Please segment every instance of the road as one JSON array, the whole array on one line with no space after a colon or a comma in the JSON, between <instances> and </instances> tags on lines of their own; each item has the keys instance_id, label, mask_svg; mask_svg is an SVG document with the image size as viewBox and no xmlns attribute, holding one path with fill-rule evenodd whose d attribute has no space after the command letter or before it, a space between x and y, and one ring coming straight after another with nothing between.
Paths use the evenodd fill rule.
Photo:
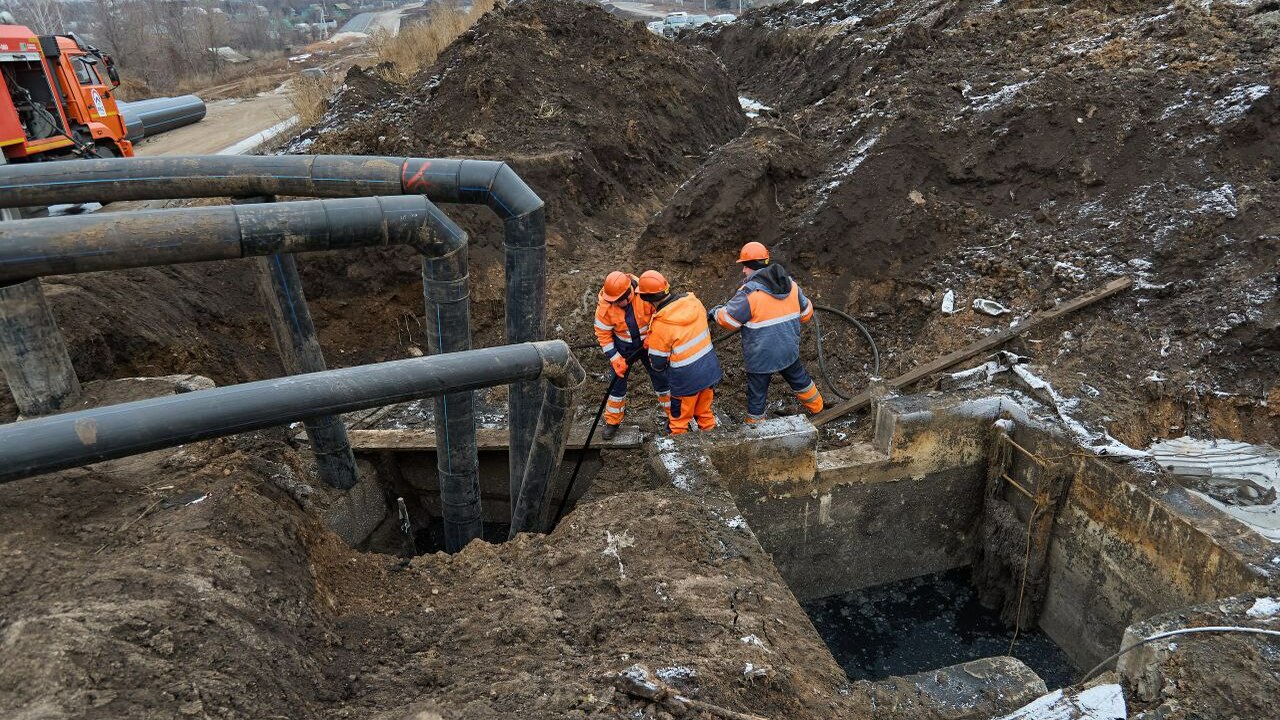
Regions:
<instances>
[{"instance_id":1,"label":"road","mask_svg":"<svg viewBox=\"0 0 1280 720\"><path fill-rule=\"evenodd\" d=\"M211 154L241 154L253 151L264 139L263 134L277 133L287 129L287 122L294 114L288 96L288 83L272 91L249 98L221 100L207 103L207 115L201 122L142 140L135 148L135 154L142 156ZM401 12L420 5L409 5L403 8L359 14L342 27L341 32L356 32L369 33L379 29L394 34L399 31Z\"/></svg>"},{"instance_id":2,"label":"road","mask_svg":"<svg viewBox=\"0 0 1280 720\"><path fill-rule=\"evenodd\" d=\"M360 13L354 16L340 28L338 32L357 32L370 34L378 30L383 30L391 34L398 33L403 8L385 11Z\"/></svg>"},{"instance_id":3,"label":"road","mask_svg":"<svg viewBox=\"0 0 1280 720\"><path fill-rule=\"evenodd\" d=\"M275 126L294 114L287 93L287 86L282 86L274 91L250 98L222 100L208 103L206 116L202 121L143 140L135 147L135 154L142 156L217 154L266 129Z\"/></svg>"}]
</instances>

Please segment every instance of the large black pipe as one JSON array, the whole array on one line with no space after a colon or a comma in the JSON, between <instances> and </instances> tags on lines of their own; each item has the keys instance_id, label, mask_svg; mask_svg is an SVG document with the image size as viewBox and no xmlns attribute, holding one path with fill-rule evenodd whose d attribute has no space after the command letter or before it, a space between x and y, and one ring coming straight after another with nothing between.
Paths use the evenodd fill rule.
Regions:
<instances>
[{"instance_id":1,"label":"large black pipe","mask_svg":"<svg viewBox=\"0 0 1280 720\"><path fill-rule=\"evenodd\" d=\"M585 380L585 372L575 362L560 374L546 378L544 395L531 448L512 515L509 538L513 538L520 532L541 532L547 528L548 491L563 454L571 423L576 392Z\"/></svg>"},{"instance_id":2,"label":"large black pipe","mask_svg":"<svg viewBox=\"0 0 1280 720\"><path fill-rule=\"evenodd\" d=\"M0 207L20 207L62 203L159 199L179 197L250 197L266 195L320 197L421 194L433 201L482 204L492 209L503 222L506 257L506 342L538 341L544 337L546 284L546 228L543 202L507 164L498 161L317 155L313 156L201 156L88 160L72 164L34 163L0 167ZM537 383L521 383L512 389L509 403L511 491L513 510L518 493L518 480L527 462L541 390Z\"/></svg>"},{"instance_id":3,"label":"large black pipe","mask_svg":"<svg viewBox=\"0 0 1280 720\"><path fill-rule=\"evenodd\" d=\"M429 254L439 252L444 236L438 231L448 220L429 200L420 196L394 196L142 211L127 213L104 213L0 222L0 284L44 276L310 251L329 250L376 245L407 244Z\"/></svg>"},{"instance_id":4,"label":"large black pipe","mask_svg":"<svg viewBox=\"0 0 1280 720\"><path fill-rule=\"evenodd\" d=\"M323 371L327 369L298 271L296 261L291 253L254 258L257 283L285 373L294 374ZM319 475L330 486L345 490L355 486L360 479L345 424L339 416L325 415L304 420L304 427L309 439ZM245 204L273 202L275 198L263 197L236 201Z\"/></svg>"},{"instance_id":5,"label":"large black pipe","mask_svg":"<svg viewBox=\"0 0 1280 720\"><path fill-rule=\"evenodd\" d=\"M482 534L482 512L479 481L473 393L468 391L437 396L435 400L435 428L437 440L437 463L446 551L454 553ZM470 325L467 246L463 245L448 253L433 257L424 256L422 262L426 313L425 322L428 349L433 354L460 352L470 350Z\"/></svg>"},{"instance_id":6,"label":"large black pipe","mask_svg":"<svg viewBox=\"0 0 1280 720\"><path fill-rule=\"evenodd\" d=\"M406 243L422 253L426 314L433 324L427 341L433 352L451 352L470 348L470 318L467 285L467 235L424 196L397 196L240 205L37 219L0 224L0 278L37 276L251 256L269 256L272 260L263 284L270 307L280 316L271 322L288 373L323 371L324 364L290 253L371 245ZM441 398L437 405L436 424L438 437L449 439L450 451L441 454L441 495L451 544L458 550L481 532L477 450L470 393L457 393ZM322 474L330 484L346 489L357 479L345 430L335 416L309 419L308 429Z\"/></svg>"},{"instance_id":7,"label":"large black pipe","mask_svg":"<svg viewBox=\"0 0 1280 720\"><path fill-rule=\"evenodd\" d=\"M119 103L120 112L125 121L129 141L136 141L144 137L149 137L200 121L206 114L206 104L194 94L175 97L154 98L140 101Z\"/></svg>"},{"instance_id":8,"label":"large black pipe","mask_svg":"<svg viewBox=\"0 0 1280 720\"><path fill-rule=\"evenodd\" d=\"M581 372L567 345L559 340L471 350L280 378L122 404L25 421L0 426L0 483L201 440L276 426L304 418L335 414L508 383L533 380L545 375L556 382Z\"/></svg>"}]
</instances>

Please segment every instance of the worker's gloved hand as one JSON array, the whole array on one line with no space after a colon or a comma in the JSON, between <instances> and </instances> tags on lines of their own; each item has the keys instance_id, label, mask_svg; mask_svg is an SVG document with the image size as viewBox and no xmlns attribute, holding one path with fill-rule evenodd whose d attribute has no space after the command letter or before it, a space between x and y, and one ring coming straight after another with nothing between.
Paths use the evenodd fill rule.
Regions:
<instances>
[{"instance_id":1,"label":"worker's gloved hand","mask_svg":"<svg viewBox=\"0 0 1280 720\"><path fill-rule=\"evenodd\" d=\"M709 322L715 322L717 312L724 306L720 305L717 305L708 310L707 314L707 318Z\"/></svg>"},{"instance_id":2,"label":"worker's gloved hand","mask_svg":"<svg viewBox=\"0 0 1280 720\"><path fill-rule=\"evenodd\" d=\"M621 354L615 354L611 359L611 363L614 371L618 377L624 377L628 368L628 364Z\"/></svg>"}]
</instances>

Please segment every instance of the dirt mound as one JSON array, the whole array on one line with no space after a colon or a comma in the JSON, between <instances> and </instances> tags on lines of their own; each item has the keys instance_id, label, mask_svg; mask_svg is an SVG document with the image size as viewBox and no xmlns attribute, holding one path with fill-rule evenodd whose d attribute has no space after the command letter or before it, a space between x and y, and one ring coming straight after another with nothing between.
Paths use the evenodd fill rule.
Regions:
<instances>
[{"instance_id":1,"label":"dirt mound","mask_svg":"<svg viewBox=\"0 0 1280 720\"><path fill-rule=\"evenodd\" d=\"M593 4L535 0L488 13L438 58L403 87L385 82L375 70L352 70L333 102L331 116L299 139L309 152L354 152L359 154L464 155L521 159L565 154L578 176L572 184L578 193L567 197L562 186L545 194L576 216L608 203L658 192L663 184L691 167L689 158L700 157L740 132L746 123L727 75L709 51L668 43L633 23L621 22Z\"/></svg>"},{"instance_id":2,"label":"dirt mound","mask_svg":"<svg viewBox=\"0 0 1280 720\"><path fill-rule=\"evenodd\" d=\"M535 0L492 11L442 53L437 62L403 85L388 82L376 69L351 71L333 99L328 117L290 142L290 152L474 157L507 159L546 202L551 264L558 281L551 284L549 336L589 343L594 294L603 275L625 261L644 219L657 211L700 160L740 133L747 123L723 66L706 49L676 45L584 3ZM408 252L305 258L300 265L310 293L318 298L317 322L347 327L360 359L382 359L404 351L391 327L412 328L413 296L420 291L417 260ZM472 313L477 346L501 342L502 317L501 228L487 210L454 206L446 209L472 235ZM386 290L370 292L369 279Z\"/></svg>"},{"instance_id":3,"label":"dirt mound","mask_svg":"<svg viewBox=\"0 0 1280 720\"><path fill-rule=\"evenodd\" d=\"M430 554L412 560L350 550L322 525L316 511L333 493L314 480L305 461L274 434L248 434L0 486L0 637L0 715L10 717L404 718L411 708L431 707L447 718L640 716L642 708L612 690L612 674L641 661L694 697L772 717L865 717L870 689L860 685L854 692L750 531L726 522L725 508L673 489L616 494L573 512L550 536L525 536L499 547L476 541L458 555Z\"/></svg>"},{"instance_id":4,"label":"dirt mound","mask_svg":"<svg viewBox=\"0 0 1280 720\"><path fill-rule=\"evenodd\" d=\"M733 253L746 238L768 241L817 297L855 312L882 340L888 374L895 374L1007 325L1008 321L1126 273L1136 278L1136 289L1021 345L1021 351L1053 366L1050 377L1129 442L1144 445L1149 436L1201 431L1275 441L1280 429L1262 404L1275 389L1280 313L1275 274L1280 251L1280 91L1274 70L1280 11L1269 3L997 3L927 0L831 0L770 7L692 39L718 53L738 80L742 93L775 109L755 122L766 127L720 149L650 224L637 247L639 256L688 259L687 275L698 288L721 293L734 274ZM971 300L994 297L1014 312L999 320L967 311ZM961 313L947 317L938 309L945 289L955 290Z\"/></svg>"}]
</instances>

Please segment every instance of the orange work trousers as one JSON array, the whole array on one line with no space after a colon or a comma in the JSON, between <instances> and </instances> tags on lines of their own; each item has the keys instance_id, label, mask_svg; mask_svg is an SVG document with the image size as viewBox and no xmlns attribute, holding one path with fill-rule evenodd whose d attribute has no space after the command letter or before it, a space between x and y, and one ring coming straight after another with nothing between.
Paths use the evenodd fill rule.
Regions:
<instances>
[{"instance_id":1,"label":"orange work trousers","mask_svg":"<svg viewBox=\"0 0 1280 720\"><path fill-rule=\"evenodd\" d=\"M672 396L669 417L670 430L673 435L686 433L689 429L691 421L696 421L696 427L703 432L716 428L716 420L712 408L714 393L713 388L706 388L695 395L679 397Z\"/></svg>"}]
</instances>

